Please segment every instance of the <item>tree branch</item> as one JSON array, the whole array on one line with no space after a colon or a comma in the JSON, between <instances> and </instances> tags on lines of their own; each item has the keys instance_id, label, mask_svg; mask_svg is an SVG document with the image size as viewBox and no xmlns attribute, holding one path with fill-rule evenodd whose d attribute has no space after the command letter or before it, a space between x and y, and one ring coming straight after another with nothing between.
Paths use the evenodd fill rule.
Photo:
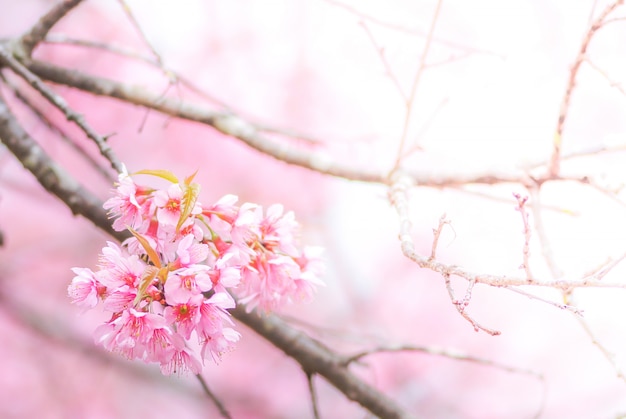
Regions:
<instances>
[{"instance_id":1,"label":"tree branch","mask_svg":"<svg viewBox=\"0 0 626 419\"><path fill-rule=\"evenodd\" d=\"M66 0L57 5L45 15L41 17L37 23L27 32L20 37L18 43L20 46L18 52L21 57L30 57L34 48L43 40L51 28L72 9L82 2L82 0Z\"/></svg>"},{"instance_id":2,"label":"tree branch","mask_svg":"<svg viewBox=\"0 0 626 419\"><path fill-rule=\"evenodd\" d=\"M278 160L324 174L345 179L373 183L390 184L388 177L385 173L356 169L331 160L329 156L321 152L308 150L285 143L277 143L262 135L255 126L232 113L217 112L197 105L162 97L139 86L121 83L108 79L94 76L40 61L33 60L23 62L28 69L43 79L78 89L96 95L110 97L129 103L152 109L167 115L208 125L227 135L238 139L253 148ZM461 173L442 174L433 172L429 171L411 171L407 173L419 186L440 187L455 187L472 184L521 183L526 176L522 170L513 170L509 172Z\"/></svg>"},{"instance_id":3,"label":"tree branch","mask_svg":"<svg viewBox=\"0 0 626 419\"><path fill-rule=\"evenodd\" d=\"M30 171L45 189L63 201L71 210L74 215L79 214L92 221L95 225L119 240L123 240L126 236L112 229L111 222L102 208L102 202L85 189L73 177L54 161L50 157L19 124L2 97L0 95L0 139L22 164L26 169Z\"/></svg>"},{"instance_id":4,"label":"tree branch","mask_svg":"<svg viewBox=\"0 0 626 419\"><path fill-rule=\"evenodd\" d=\"M123 170L123 166L111 148L106 142L105 138L96 133L84 119L83 116L77 113L71 109L63 98L58 95L44 83L40 78L33 74L25 67L2 45L0 45L0 62L7 66L27 82L47 100L64 114L69 121L73 121L87 136L95 142L101 153L111 164L112 168L120 174Z\"/></svg>"},{"instance_id":5,"label":"tree branch","mask_svg":"<svg viewBox=\"0 0 626 419\"><path fill-rule=\"evenodd\" d=\"M404 411L393 401L352 374L341 362L342 358L315 340L289 326L284 322L273 315L261 316L255 312L248 313L239 305L232 313L234 317L248 326L298 362L306 372L322 375L333 385L341 391L351 400L356 401L375 415L386 418L408 418L412 416ZM26 133L13 116L4 100L0 96L0 139L47 190L65 202L75 214L80 214L89 219L97 226L120 241L126 238L124 234L113 230L100 201L84 188L68 173L53 161L33 139Z\"/></svg>"},{"instance_id":6,"label":"tree branch","mask_svg":"<svg viewBox=\"0 0 626 419\"><path fill-rule=\"evenodd\" d=\"M592 22L589 29L584 38L575 61L570 70L569 78L567 87L561 103L553 145L553 151L550 163L550 175L555 176L559 173L562 148L562 136L566 119L568 114L572 93L576 85L576 78L580 67L586 58L586 52L590 42L594 35L606 22L607 16L615 10L619 6L623 4L624 0L618 0L605 8L598 18Z\"/></svg>"}]
</instances>

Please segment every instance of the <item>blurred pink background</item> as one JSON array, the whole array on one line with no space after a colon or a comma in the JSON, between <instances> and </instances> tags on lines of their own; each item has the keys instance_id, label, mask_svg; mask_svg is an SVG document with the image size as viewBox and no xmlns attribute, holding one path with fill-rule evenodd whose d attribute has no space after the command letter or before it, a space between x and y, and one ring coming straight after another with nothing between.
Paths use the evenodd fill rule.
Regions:
<instances>
[{"instance_id":1,"label":"blurred pink background","mask_svg":"<svg viewBox=\"0 0 626 419\"><path fill-rule=\"evenodd\" d=\"M618 377L626 355L626 292L622 289L579 289L573 294L597 340L616 356L614 369L571 313L501 289L476 286L468 312L480 323L503 332L497 337L475 332L451 305L441 276L418 268L402 256L397 239L397 217L387 201L385 187L330 178L279 162L198 124L179 121L136 107L55 85L55 89L102 134L114 134L109 142L130 170L169 169L183 177L197 170L204 203L229 193L266 206L280 201L303 223L303 242L326 247L328 273L314 303L289 307L284 313L304 323L306 331L345 353L382 345L408 344L441 347L543 375L543 381L526 374L416 352L372 355L354 370L421 418L617 418L626 414L626 382ZM318 148L334 158L368 170L388 171L396 158L406 107L377 52L379 47L403 90L409 92L436 2L317 0L263 2L126 0L143 30L165 64L251 120L302 132L325 143ZM6 243L0 250L0 304L0 418L58 418L217 417L217 411L204 396L194 377L161 377L157 367L128 362L92 346L91 331L106 317L100 312L81 314L65 295L73 266L95 267L99 250L109 238L44 191L4 147L0 151L0 227ZM443 1L426 70L418 87L408 139L424 149L405 161L408 168L433 173L459 174L493 170L505 171L549 158L560 102L594 4L596 15L607 4L599 1ZM520 185L470 186L466 190L415 188L411 195L416 250L429 255L433 229L444 212L453 223L440 237L440 259L479 272L521 276L523 232L511 193L528 194ZM204 377L235 418L312 418L305 376L294 362L240 324L243 336L237 348L218 365L206 364ZM546 231L565 279L575 279L626 252L624 203L573 181L543 186L544 213ZM565 152L626 143L626 98L599 73L583 63L563 138ZM162 72L125 58L73 46L45 45L37 49L35 57L219 109L185 88L170 87ZM116 1L86 0L51 31L82 39L109 42L150 53ZM106 199L111 186L2 88L27 131L101 199ZM590 59L617 83L626 82L626 22L615 22L598 32L588 51ZM0 38L20 35L57 2L0 0ZM571 160L563 164L564 172L587 174L612 187L622 186L626 177L623 152ZM366 413L321 379L316 379L323 418L360 418ZM550 278L536 235L531 238L531 266L537 278ZM45 105L50 117L67 129L95 157L98 151L57 111ZM548 289L526 290L558 303L559 292ZM604 279L622 282L626 269L620 265ZM457 296L465 293L465 281L455 281Z\"/></svg>"}]
</instances>

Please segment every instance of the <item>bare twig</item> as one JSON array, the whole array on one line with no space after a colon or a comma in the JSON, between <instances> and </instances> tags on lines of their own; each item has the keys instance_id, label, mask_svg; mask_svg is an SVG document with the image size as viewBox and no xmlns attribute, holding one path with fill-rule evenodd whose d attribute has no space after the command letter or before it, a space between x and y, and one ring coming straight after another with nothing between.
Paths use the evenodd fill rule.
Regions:
<instances>
[{"instance_id":1,"label":"bare twig","mask_svg":"<svg viewBox=\"0 0 626 419\"><path fill-rule=\"evenodd\" d=\"M360 22L361 26L367 34L368 38L376 50L383 65L387 74L393 83L397 91L402 98L405 105L409 100L409 99L390 65L385 55L385 51L383 47L379 46L373 34L365 22Z\"/></svg>"},{"instance_id":2,"label":"bare twig","mask_svg":"<svg viewBox=\"0 0 626 419\"><path fill-rule=\"evenodd\" d=\"M615 372L617 377L622 381L626 382L626 375L622 369L618 364L615 359L615 355L609 351L607 347L598 339L586 320L580 316L576 316L576 319L590 339L592 344L599 350L609 363ZM570 295L566 295L564 296L566 303L572 304L573 297Z\"/></svg>"},{"instance_id":3,"label":"bare twig","mask_svg":"<svg viewBox=\"0 0 626 419\"><path fill-rule=\"evenodd\" d=\"M165 69L162 59L160 55L152 45L152 44L148 39L125 0L118 0L123 10L131 24L140 37L144 43L148 48L152 54L159 68ZM176 76L173 72L165 71L165 75L169 78L171 83L174 83L176 80Z\"/></svg>"},{"instance_id":4,"label":"bare twig","mask_svg":"<svg viewBox=\"0 0 626 419\"><path fill-rule=\"evenodd\" d=\"M96 143L101 153L111 164L112 168L119 173L123 171L123 166L114 153L110 146L106 143L106 139L95 132L85 121L83 116L73 111L67 104L63 98L58 95L29 70L10 54L4 46L0 45L0 61L12 69L12 70L26 81L52 104L60 110L65 115L68 120L72 121L90 138Z\"/></svg>"},{"instance_id":5,"label":"bare twig","mask_svg":"<svg viewBox=\"0 0 626 419\"><path fill-rule=\"evenodd\" d=\"M562 310L566 310L571 312L577 315L582 316L582 310L575 306L571 305L558 303L538 296L527 292L521 289L514 287L505 287L503 288L519 294L527 297L553 306Z\"/></svg>"},{"instance_id":6,"label":"bare twig","mask_svg":"<svg viewBox=\"0 0 626 419\"><path fill-rule=\"evenodd\" d=\"M413 29L400 25L384 21L374 16L366 14L344 3L334 0L325 0L327 3L347 11L351 14L357 17L362 21L372 23L382 27L413 36L427 38L427 33L419 30ZM456 49L468 52L494 56L502 59L506 58L501 54L487 50L465 45L436 37L432 38L434 42L452 49Z\"/></svg>"},{"instance_id":7,"label":"bare twig","mask_svg":"<svg viewBox=\"0 0 626 419\"><path fill-rule=\"evenodd\" d=\"M232 417L222 402L209 388L204 378L201 374L197 374L196 377L201 385L202 388L205 395L207 395L214 404L218 410L222 418L227 419L231 419Z\"/></svg>"},{"instance_id":8,"label":"bare twig","mask_svg":"<svg viewBox=\"0 0 626 419\"><path fill-rule=\"evenodd\" d=\"M597 66L594 62L587 58L585 61L587 62L589 66L595 70L608 82L610 87L615 88L621 93L621 94L626 95L626 90L622 85L622 84L613 80L604 70Z\"/></svg>"},{"instance_id":9,"label":"bare twig","mask_svg":"<svg viewBox=\"0 0 626 419\"><path fill-rule=\"evenodd\" d=\"M412 185L412 179L401 172L395 172L392 177L392 184L389 194L390 200L398 215L400 227L399 232L399 238L403 255L413 261L421 267L437 272L445 278L453 276L461 277L471 283L488 285L496 287L506 287L527 285L552 288L565 292L568 292L576 288L588 287L609 288L626 288L626 282L616 282L612 283L596 279L592 277L585 277L574 280L564 280L554 261L546 238L541 238L545 233L541 221L540 214L534 213L535 229L540 237L544 254L547 260L552 260L552 268L555 279L525 278L472 272L456 265L449 265L419 254L415 250L415 245L411 236L411 225L407 192ZM539 212L534 208L540 208L541 204L537 194L531 189L533 211Z\"/></svg>"},{"instance_id":10,"label":"bare twig","mask_svg":"<svg viewBox=\"0 0 626 419\"><path fill-rule=\"evenodd\" d=\"M433 38L434 32L441 8L443 0L437 0L437 2L431 23L425 43L424 49L420 57L419 65L412 84L411 89L407 97L405 104L406 108L406 112L399 146L394 168L395 169L399 168L404 155L406 143L408 135L409 127L412 116L412 110L418 87L423 73L426 67L426 61Z\"/></svg>"},{"instance_id":11,"label":"bare twig","mask_svg":"<svg viewBox=\"0 0 626 419\"><path fill-rule=\"evenodd\" d=\"M419 352L431 355L438 356L454 360L463 361L484 365L504 371L513 373L533 376L543 382L544 378L542 374L532 370L522 368L514 367L496 362L492 360L465 354L456 351L430 346L408 345L389 346L385 345L357 353L345 358L345 364L347 365L358 361L365 357L384 352Z\"/></svg>"},{"instance_id":12,"label":"bare twig","mask_svg":"<svg viewBox=\"0 0 626 419\"><path fill-rule=\"evenodd\" d=\"M448 293L451 301L461 316L471 324L476 332L481 330L492 336L496 336L501 334L500 331L483 326L470 316L465 309L468 306L471 299L471 292L476 281L470 281L466 290L466 294L462 300L456 299L449 275L445 274L443 276Z\"/></svg>"},{"instance_id":13,"label":"bare twig","mask_svg":"<svg viewBox=\"0 0 626 419\"><path fill-rule=\"evenodd\" d=\"M272 314L261 316L255 311L247 313L244 307L238 305L231 312L237 319L271 342L275 346L299 362L305 372L314 372L322 376L350 399L357 402L377 416L387 418L408 418L413 416L401 408L393 401L356 377L342 363L342 358L333 352L321 343L294 329Z\"/></svg>"},{"instance_id":14,"label":"bare twig","mask_svg":"<svg viewBox=\"0 0 626 419\"><path fill-rule=\"evenodd\" d=\"M133 59L138 60L161 70L170 81L173 76L176 81L194 93L210 102L220 106L223 110L231 113L235 113L235 107L226 103L220 99L206 92L185 76L169 68L163 66L161 62L157 61L154 57L117 45L95 41L78 39L59 34L49 34L43 42L50 43L68 45L97 49ZM299 140L311 144L322 144L320 140L295 130L281 127L277 127L254 121L253 124L259 131L267 133L272 133Z\"/></svg>"},{"instance_id":15,"label":"bare twig","mask_svg":"<svg viewBox=\"0 0 626 419\"><path fill-rule=\"evenodd\" d=\"M436 253L440 236L445 225L450 225L450 221L446 219L446 214L443 214L439 220L438 227L435 229L433 229L433 241L431 250L431 254L428 260L432 260L436 259Z\"/></svg>"},{"instance_id":16,"label":"bare twig","mask_svg":"<svg viewBox=\"0 0 626 419\"><path fill-rule=\"evenodd\" d=\"M614 260L610 258L604 263L602 264L592 272L584 276L586 277L592 277L597 280L601 280L612 270L619 264L626 259L626 253L623 253L621 256Z\"/></svg>"},{"instance_id":17,"label":"bare twig","mask_svg":"<svg viewBox=\"0 0 626 419\"><path fill-rule=\"evenodd\" d=\"M65 0L61 3L60 3L54 7L45 15L41 17L37 23L29 31L22 35L17 44L18 46L16 52L23 58L31 56L32 52L36 45L42 41L52 27L72 9L82 2L82 0Z\"/></svg>"},{"instance_id":18,"label":"bare twig","mask_svg":"<svg viewBox=\"0 0 626 419\"><path fill-rule=\"evenodd\" d=\"M569 78L566 90L561 102L558 120L553 142L553 148L549 171L552 176L557 176L560 171L560 164L563 132L569 109L572 93L576 85L576 78L581 65L585 60L588 47L594 35L600 28L604 26L606 18L619 6L623 4L624 0L617 0L606 7L598 17L591 24L589 29L584 38L579 50L576 58L570 70Z\"/></svg>"},{"instance_id":19,"label":"bare twig","mask_svg":"<svg viewBox=\"0 0 626 419\"><path fill-rule=\"evenodd\" d=\"M522 219L523 227L524 238L523 255L523 261L521 267L526 273L527 278L531 278L533 277L532 273L530 269L530 250L531 228L529 222L529 216L526 210L525 205L529 197L523 197L520 195L515 193L512 195L516 198L518 206L514 209L520 213Z\"/></svg>"},{"instance_id":20,"label":"bare twig","mask_svg":"<svg viewBox=\"0 0 626 419\"><path fill-rule=\"evenodd\" d=\"M311 399L313 414L314 419L320 419L318 404L318 398L316 389L313 381L314 375L308 372L306 374L309 392Z\"/></svg>"},{"instance_id":21,"label":"bare twig","mask_svg":"<svg viewBox=\"0 0 626 419\"><path fill-rule=\"evenodd\" d=\"M35 103L21 92L17 86L1 74L0 73L0 78L4 83L8 87L18 100L24 104L50 131L54 133L79 154L99 173L106 179L112 183L116 180L106 168L102 166L70 137L63 129L58 126L46 115L44 111L40 110Z\"/></svg>"},{"instance_id":22,"label":"bare twig","mask_svg":"<svg viewBox=\"0 0 626 419\"><path fill-rule=\"evenodd\" d=\"M540 186L535 185L528 188L531 198L531 206L534 222L534 226L542 251L543 257L547 264L553 279L558 279L562 277L563 273L556 262L546 230L543 223Z\"/></svg>"}]
</instances>

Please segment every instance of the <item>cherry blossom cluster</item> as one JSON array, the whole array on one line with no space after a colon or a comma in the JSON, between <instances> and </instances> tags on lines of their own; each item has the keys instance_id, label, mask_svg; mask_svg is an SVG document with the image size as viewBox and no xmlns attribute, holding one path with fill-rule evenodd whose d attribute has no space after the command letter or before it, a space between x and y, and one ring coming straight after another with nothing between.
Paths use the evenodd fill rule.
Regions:
<instances>
[{"instance_id":1,"label":"cherry blossom cluster","mask_svg":"<svg viewBox=\"0 0 626 419\"><path fill-rule=\"evenodd\" d=\"M275 310L291 301L305 301L311 299L315 286L322 284L320 278L322 267L319 247L298 248L295 239L298 225L292 212L284 213L281 205L270 206L264 214L263 208L254 204L236 205L237 198L232 195L225 196L213 205L205 206L198 201L200 188L192 176L181 181L168 171L142 171L135 173L156 176L167 181L168 188L158 189L138 185L128 173L120 175L114 196L105 202L104 207L114 219L113 228L117 231L128 230L132 235L119 246L110 242L103 248L96 271L86 268L73 268L75 276L68 288L68 294L74 304L90 310L101 302L104 310L113 313L110 319L95 330L95 341L110 351L120 353L128 358L159 363L163 374L188 371L198 374L205 359L211 358L216 362L239 340L240 334L234 330L229 311L237 305L231 291L248 310L258 307L265 311Z\"/></svg>"}]
</instances>

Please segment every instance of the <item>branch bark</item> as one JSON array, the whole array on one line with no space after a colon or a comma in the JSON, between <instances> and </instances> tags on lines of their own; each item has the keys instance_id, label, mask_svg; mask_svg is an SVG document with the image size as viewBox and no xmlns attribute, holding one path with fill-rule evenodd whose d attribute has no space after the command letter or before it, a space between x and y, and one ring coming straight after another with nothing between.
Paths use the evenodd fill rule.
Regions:
<instances>
[{"instance_id":1,"label":"branch bark","mask_svg":"<svg viewBox=\"0 0 626 419\"><path fill-rule=\"evenodd\" d=\"M54 161L22 127L14 117L4 99L0 95L0 140L33 175L46 190L63 201L75 215L79 214L90 220L98 227L119 240L123 240L125 236L119 232L114 231L111 226L111 222L102 208L102 202L83 187L64 169Z\"/></svg>"},{"instance_id":2,"label":"branch bark","mask_svg":"<svg viewBox=\"0 0 626 419\"><path fill-rule=\"evenodd\" d=\"M198 105L167 98L136 85L127 84L73 70L36 60L26 60L22 63L32 72L45 80L81 90L95 95L109 97L157 111L167 115L208 125L224 134L240 140L250 147L283 162L305 168L319 173L349 180L390 185L389 179L386 173L370 171L352 167L333 161L324 153L273 141L261 134L254 125L232 113L226 112L216 112ZM448 174L414 170L407 173L417 185L432 187L456 187L469 184L522 183L527 176L523 171L473 173L469 174L455 173Z\"/></svg>"},{"instance_id":3,"label":"branch bark","mask_svg":"<svg viewBox=\"0 0 626 419\"><path fill-rule=\"evenodd\" d=\"M19 39L20 48L19 49L20 56L25 57L30 57L35 46L44 39L51 28L72 9L82 2L82 0L65 0L50 10L46 15L42 16L34 26Z\"/></svg>"},{"instance_id":4,"label":"branch bark","mask_svg":"<svg viewBox=\"0 0 626 419\"><path fill-rule=\"evenodd\" d=\"M375 415L385 418L408 418L413 417L392 400L364 382L350 372L340 356L305 334L294 329L275 316L260 316L257 312L248 313L239 305L233 312L233 316L297 361L307 373L318 374L324 377L351 400L355 401ZM126 238L125 234L113 230L100 201L84 188L68 173L47 155L19 124L11 112L4 99L0 97L0 139L36 178L45 189L59 198L71 209L74 214L79 214L90 220L97 226L120 241Z\"/></svg>"}]
</instances>

